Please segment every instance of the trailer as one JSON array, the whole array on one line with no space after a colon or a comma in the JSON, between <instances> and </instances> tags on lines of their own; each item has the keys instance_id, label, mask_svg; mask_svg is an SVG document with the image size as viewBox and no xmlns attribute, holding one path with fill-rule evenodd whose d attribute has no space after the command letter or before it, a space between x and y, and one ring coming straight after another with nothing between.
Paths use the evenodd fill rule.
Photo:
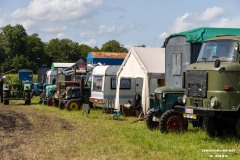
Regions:
<instances>
[{"instance_id":1,"label":"trailer","mask_svg":"<svg viewBox=\"0 0 240 160\"><path fill-rule=\"evenodd\" d=\"M92 76L91 92L91 96L89 100L93 103L94 106L102 108L112 109L114 108L114 104L116 92L116 74L120 66L118 65L104 65L102 66L97 66L93 69ZM132 99L135 94L137 93L141 94L142 83L143 83L142 79L137 79L137 80L130 78L122 78L120 84L121 82L120 87L121 92L120 97L119 99L121 104L125 104L129 101L128 100Z\"/></svg>"}]
</instances>

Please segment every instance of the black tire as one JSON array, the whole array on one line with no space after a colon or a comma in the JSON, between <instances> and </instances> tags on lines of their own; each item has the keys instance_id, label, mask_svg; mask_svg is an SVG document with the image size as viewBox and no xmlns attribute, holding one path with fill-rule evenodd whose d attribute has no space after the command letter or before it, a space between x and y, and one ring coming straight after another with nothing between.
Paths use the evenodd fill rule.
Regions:
<instances>
[{"instance_id":1,"label":"black tire","mask_svg":"<svg viewBox=\"0 0 240 160\"><path fill-rule=\"evenodd\" d=\"M161 115L159 126L160 130L162 133L167 132L182 132L187 130L188 128L188 121L185 119L184 118L182 114L177 112L174 112L174 110L169 110L165 112Z\"/></svg>"},{"instance_id":2,"label":"black tire","mask_svg":"<svg viewBox=\"0 0 240 160\"><path fill-rule=\"evenodd\" d=\"M47 105L49 106L53 106L53 98L51 97L47 99Z\"/></svg>"},{"instance_id":3,"label":"black tire","mask_svg":"<svg viewBox=\"0 0 240 160\"><path fill-rule=\"evenodd\" d=\"M192 123L193 127L203 128L203 117L201 117L197 120L193 120Z\"/></svg>"},{"instance_id":4,"label":"black tire","mask_svg":"<svg viewBox=\"0 0 240 160\"><path fill-rule=\"evenodd\" d=\"M31 104L31 100L25 100L25 105L30 105Z\"/></svg>"},{"instance_id":5,"label":"black tire","mask_svg":"<svg viewBox=\"0 0 240 160\"><path fill-rule=\"evenodd\" d=\"M146 124L148 129L150 130L154 130L158 128L159 124L159 122L153 121L153 116L154 116L152 112L149 112L147 115L146 120Z\"/></svg>"},{"instance_id":6,"label":"black tire","mask_svg":"<svg viewBox=\"0 0 240 160\"><path fill-rule=\"evenodd\" d=\"M3 100L3 104L5 105L9 105L9 100Z\"/></svg>"},{"instance_id":7,"label":"black tire","mask_svg":"<svg viewBox=\"0 0 240 160\"><path fill-rule=\"evenodd\" d=\"M215 119L217 118L211 117L204 117L203 120L203 127L205 131L210 137L221 136L223 133L223 129L222 129L220 120Z\"/></svg>"},{"instance_id":8,"label":"black tire","mask_svg":"<svg viewBox=\"0 0 240 160\"><path fill-rule=\"evenodd\" d=\"M236 122L236 125L235 125L237 137L240 138L240 117L239 117Z\"/></svg>"},{"instance_id":9,"label":"black tire","mask_svg":"<svg viewBox=\"0 0 240 160\"><path fill-rule=\"evenodd\" d=\"M74 110L78 110L82 107L81 106L78 100L74 99L72 99L68 101L66 105L66 109L70 111Z\"/></svg>"},{"instance_id":10,"label":"black tire","mask_svg":"<svg viewBox=\"0 0 240 160\"><path fill-rule=\"evenodd\" d=\"M56 107L58 107L59 100L57 99L53 99L53 105Z\"/></svg>"}]
</instances>

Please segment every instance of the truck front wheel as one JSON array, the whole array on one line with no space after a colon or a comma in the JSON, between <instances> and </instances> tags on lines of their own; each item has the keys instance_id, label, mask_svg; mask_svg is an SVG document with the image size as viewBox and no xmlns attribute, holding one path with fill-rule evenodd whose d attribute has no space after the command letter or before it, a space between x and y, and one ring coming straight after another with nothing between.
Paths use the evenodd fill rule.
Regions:
<instances>
[{"instance_id":1,"label":"truck front wheel","mask_svg":"<svg viewBox=\"0 0 240 160\"><path fill-rule=\"evenodd\" d=\"M155 121L153 121L153 118L154 116L152 112L149 112L147 115L146 122L147 128L150 130L158 129L156 128L159 126L159 122Z\"/></svg>"},{"instance_id":2,"label":"truck front wheel","mask_svg":"<svg viewBox=\"0 0 240 160\"><path fill-rule=\"evenodd\" d=\"M235 125L236 129L236 133L238 138L240 138L240 117L239 117L236 122L236 127Z\"/></svg>"},{"instance_id":3,"label":"truck front wheel","mask_svg":"<svg viewBox=\"0 0 240 160\"><path fill-rule=\"evenodd\" d=\"M175 132L179 132L186 131L188 127L188 121L185 119L184 119L182 114L177 112L174 112L174 110L169 110L165 112L164 112L160 119L159 127L161 132L163 133L164 132L171 132L171 131Z\"/></svg>"},{"instance_id":4,"label":"truck front wheel","mask_svg":"<svg viewBox=\"0 0 240 160\"><path fill-rule=\"evenodd\" d=\"M204 117L203 120L203 126L206 133L207 131L207 133L210 137L221 136L223 132L223 129L222 129L220 120L215 119L217 118L211 117Z\"/></svg>"}]
</instances>

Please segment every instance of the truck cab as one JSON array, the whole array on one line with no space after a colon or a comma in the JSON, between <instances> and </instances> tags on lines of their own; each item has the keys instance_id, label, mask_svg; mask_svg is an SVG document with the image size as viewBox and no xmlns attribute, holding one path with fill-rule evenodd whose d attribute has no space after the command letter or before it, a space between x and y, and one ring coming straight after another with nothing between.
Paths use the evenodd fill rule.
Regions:
<instances>
[{"instance_id":1,"label":"truck cab","mask_svg":"<svg viewBox=\"0 0 240 160\"><path fill-rule=\"evenodd\" d=\"M206 40L203 44L198 58L196 63L189 65L186 70L183 85L184 83L185 93L183 100L184 106L175 106L175 111L183 113L185 118L192 119L196 119L203 116L203 125L206 132L211 136L221 135L224 131L228 131L234 129L240 137L240 134L240 86L240 58L239 54L240 49L239 44L240 40L240 36L217 36L217 37Z\"/></svg>"}]
</instances>

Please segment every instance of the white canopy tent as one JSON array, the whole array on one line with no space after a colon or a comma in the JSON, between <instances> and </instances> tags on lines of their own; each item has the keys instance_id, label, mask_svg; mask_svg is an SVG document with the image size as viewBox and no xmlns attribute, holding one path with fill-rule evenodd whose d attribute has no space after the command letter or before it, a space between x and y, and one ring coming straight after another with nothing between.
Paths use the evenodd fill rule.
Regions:
<instances>
[{"instance_id":1,"label":"white canopy tent","mask_svg":"<svg viewBox=\"0 0 240 160\"><path fill-rule=\"evenodd\" d=\"M142 97L142 103L143 113L146 114L147 110L148 107L150 103L149 98L149 92L150 80L153 79L164 79L165 75L165 48L150 48L136 47L132 47L129 51L127 55L119 69L117 73L117 85L116 92L115 105L115 109L120 110L119 98L119 94L120 82L121 78L143 78Z\"/></svg>"}]
</instances>

